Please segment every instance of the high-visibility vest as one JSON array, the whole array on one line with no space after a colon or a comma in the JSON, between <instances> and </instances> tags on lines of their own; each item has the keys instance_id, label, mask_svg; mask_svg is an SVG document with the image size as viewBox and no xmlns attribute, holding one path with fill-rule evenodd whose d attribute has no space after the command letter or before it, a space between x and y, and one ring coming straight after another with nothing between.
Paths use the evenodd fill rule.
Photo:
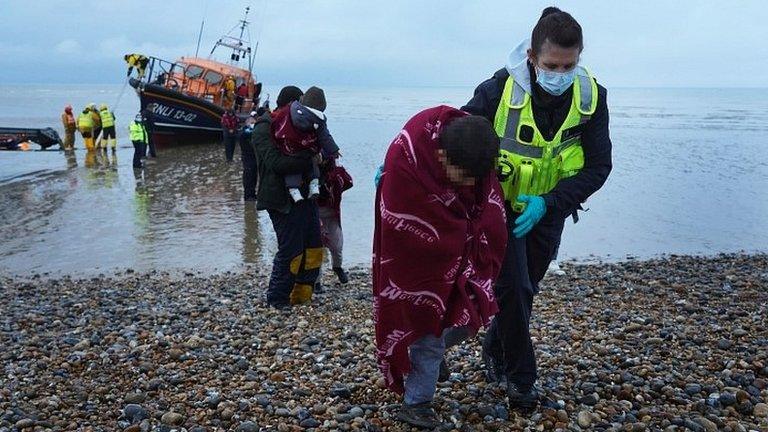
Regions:
<instances>
[{"instance_id":1,"label":"high-visibility vest","mask_svg":"<svg viewBox=\"0 0 768 432\"><path fill-rule=\"evenodd\" d=\"M134 121L129 124L130 140L133 141L137 141L147 143L147 132L145 126L141 123Z\"/></svg>"},{"instance_id":2,"label":"high-visibility vest","mask_svg":"<svg viewBox=\"0 0 768 432\"><path fill-rule=\"evenodd\" d=\"M99 112L102 127L104 128L112 126L114 126L114 117L112 113L107 110L109 109L104 109Z\"/></svg>"},{"instance_id":3,"label":"high-visibility vest","mask_svg":"<svg viewBox=\"0 0 768 432\"><path fill-rule=\"evenodd\" d=\"M595 111L598 97L597 85L593 76L584 67L579 66L574 82L571 105L567 117L551 141L545 140L535 123L530 94L510 75L505 84L501 99L494 120L494 128L500 139L499 176L506 201L511 202L514 210L520 212L524 210L525 204L516 202L518 195L540 195L550 192L561 179L573 176L584 167L584 156L581 144L581 128L576 127L587 122Z\"/></svg>"},{"instance_id":4,"label":"high-visibility vest","mask_svg":"<svg viewBox=\"0 0 768 432\"><path fill-rule=\"evenodd\" d=\"M147 57L143 55L139 54L131 54L126 61L129 65L134 66L139 66L142 61L147 59Z\"/></svg>"},{"instance_id":5,"label":"high-visibility vest","mask_svg":"<svg viewBox=\"0 0 768 432\"><path fill-rule=\"evenodd\" d=\"M82 132L91 132L94 126L93 120L90 113L81 113L78 117L78 129Z\"/></svg>"}]
</instances>

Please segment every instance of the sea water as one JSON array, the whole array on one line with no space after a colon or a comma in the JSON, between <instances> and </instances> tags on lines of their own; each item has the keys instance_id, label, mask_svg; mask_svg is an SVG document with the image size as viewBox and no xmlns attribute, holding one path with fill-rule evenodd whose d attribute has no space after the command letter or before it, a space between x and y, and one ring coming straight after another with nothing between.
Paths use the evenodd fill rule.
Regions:
<instances>
[{"instance_id":1,"label":"sea water","mask_svg":"<svg viewBox=\"0 0 768 432\"><path fill-rule=\"evenodd\" d=\"M86 103L107 103L116 111L119 151L114 155L85 154L80 136L73 156L60 151L0 152L0 271L5 273L98 274L115 269L216 271L235 270L244 265L270 265L276 242L268 216L242 200L241 168L239 157L227 164L220 143L164 149L142 170L134 171L127 126L138 110L138 98L129 86L119 98L123 86L4 86L0 87L0 126L27 127L53 127L61 132L60 115L65 104L72 103L76 115ZM586 202L579 224L566 223L559 259L588 261L654 257L667 254L706 254L768 251L768 159L764 152L768 144L768 89L619 89L609 90L614 169L604 187ZM354 187L343 195L342 221L345 237L344 257L346 266L369 265L373 224L374 174L389 144L409 117L422 109L440 104L460 106L471 97L473 88L330 88L325 89L328 105L329 128L343 151L341 161L354 178ZM265 87L274 100L278 87Z\"/></svg>"}]
</instances>

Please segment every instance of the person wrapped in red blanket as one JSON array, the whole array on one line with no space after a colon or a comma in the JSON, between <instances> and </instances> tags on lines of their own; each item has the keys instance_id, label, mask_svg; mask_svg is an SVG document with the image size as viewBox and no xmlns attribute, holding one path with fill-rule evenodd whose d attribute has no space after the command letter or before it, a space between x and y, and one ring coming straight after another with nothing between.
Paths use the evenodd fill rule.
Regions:
<instances>
[{"instance_id":1,"label":"person wrapped in red blanket","mask_svg":"<svg viewBox=\"0 0 768 432\"><path fill-rule=\"evenodd\" d=\"M388 388L404 395L404 403L398 415L400 419L417 426L433 428L439 424L439 418L431 406L445 349L476 333L480 326L487 326L497 309L493 286L503 259L506 245L506 220L501 190L494 171L500 143L489 121L446 106L439 106L421 112L410 119L389 147L376 197L375 229L373 243L373 278L374 312L378 363Z\"/></svg>"}]
</instances>

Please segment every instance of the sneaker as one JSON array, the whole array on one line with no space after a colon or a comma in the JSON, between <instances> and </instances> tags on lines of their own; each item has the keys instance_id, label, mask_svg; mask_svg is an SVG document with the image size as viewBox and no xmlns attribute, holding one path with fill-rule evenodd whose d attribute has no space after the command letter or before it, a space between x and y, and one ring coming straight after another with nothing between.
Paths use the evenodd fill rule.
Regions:
<instances>
[{"instance_id":1,"label":"sneaker","mask_svg":"<svg viewBox=\"0 0 768 432\"><path fill-rule=\"evenodd\" d=\"M438 382L445 382L449 380L450 376L450 370L447 365L447 364L444 358L440 363L439 367Z\"/></svg>"},{"instance_id":2,"label":"sneaker","mask_svg":"<svg viewBox=\"0 0 768 432\"><path fill-rule=\"evenodd\" d=\"M507 396L510 409L532 410L535 409L539 401L539 393L535 386L525 388L509 381L507 388Z\"/></svg>"},{"instance_id":3,"label":"sneaker","mask_svg":"<svg viewBox=\"0 0 768 432\"><path fill-rule=\"evenodd\" d=\"M503 372L504 370L504 366L503 361L495 357L491 352L490 347L487 346L487 337L483 339L482 348L482 359L484 363L487 383L502 383L504 376Z\"/></svg>"},{"instance_id":4,"label":"sneaker","mask_svg":"<svg viewBox=\"0 0 768 432\"><path fill-rule=\"evenodd\" d=\"M319 180L317 179L312 179L309 184L309 198L312 199L318 197L320 193L319 184Z\"/></svg>"},{"instance_id":5,"label":"sneaker","mask_svg":"<svg viewBox=\"0 0 768 432\"><path fill-rule=\"evenodd\" d=\"M403 404L397 414L396 418L401 421L420 428L434 429L441 425L441 422L437 414L433 408L431 402L425 402L423 403L410 405L408 404Z\"/></svg>"},{"instance_id":6,"label":"sneaker","mask_svg":"<svg viewBox=\"0 0 768 432\"><path fill-rule=\"evenodd\" d=\"M298 202L304 199L299 189L297 188L289 188L289 193L294 202Z\"/></svg>"},{"instance_id":7,"label":"sneaker","mask_svg":"<svg viewBox=\"0 0 768 432\"><path fill-rule=\"evenodd\" d=\"M547 270L547 274L558 276L564 276L566 275L565 271L563 271L556 260L554 260L550 262L550 263Z\"/></svg>"},{"instance_id":8,"label":"sneaker","mask_svg":"<svg viewBox=\"0 0 768 432\"><path fill-rule=\"evenodd\" d=\"M341 284L345 284L349 282L348 276L344 269L340 267L334 267L333 270Z\"/></svg>"}]
</instances>

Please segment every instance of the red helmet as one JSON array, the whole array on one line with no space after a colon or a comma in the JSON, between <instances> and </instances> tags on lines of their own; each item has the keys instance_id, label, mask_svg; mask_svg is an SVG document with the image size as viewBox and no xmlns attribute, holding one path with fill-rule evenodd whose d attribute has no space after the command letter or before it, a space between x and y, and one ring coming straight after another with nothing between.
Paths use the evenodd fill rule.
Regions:
<instances>
[{"instance_id":1,"label":"red helmet","mask_svg":"<svg viewBox=\"0 0 768 432\"><path fill-rule=\"evenodd\" d=\"M70 105L66 105L64 109L66 113L67 113L71 114L72 112L72 106Z\"/></svg>"}]
</instances>

